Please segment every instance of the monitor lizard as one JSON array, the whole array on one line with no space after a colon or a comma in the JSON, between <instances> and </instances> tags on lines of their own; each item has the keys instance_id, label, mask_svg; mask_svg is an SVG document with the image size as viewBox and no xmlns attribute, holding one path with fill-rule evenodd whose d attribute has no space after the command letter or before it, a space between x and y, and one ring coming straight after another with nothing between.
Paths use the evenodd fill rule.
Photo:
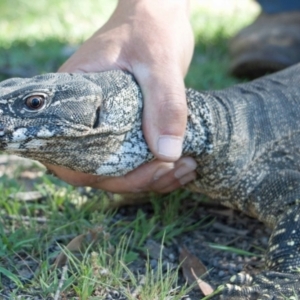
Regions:
<instances>
[{"instance_id":1,"label":"monitor lizard","mask_svg":"<svg viewBox=\"0 0 300 300\"><path fill-rule=\"evenodd\" d=\"M300 296L300 64L280 72L248 83L236 85L219 91L208 91L200 92L187 88L188 119L182 154L194 157L197 162L197 179L187 187L205 194L224 205L241 211L260 220L273 229L266 254L266 265L264 271L252 276L245 274L237 275L233 281L225 286L224 291L225 299L285 299L282 297ZM0 150L37 160L46 164L52 164L87 173L111 176L120 176L154 158L145 141L142 131L142 121L143 98L140 89L132 75L122 71L113 70L101 73L81 74L55 73L40 75L30 78L12 78L0 83Z\"/></svg>"}]
</instances>

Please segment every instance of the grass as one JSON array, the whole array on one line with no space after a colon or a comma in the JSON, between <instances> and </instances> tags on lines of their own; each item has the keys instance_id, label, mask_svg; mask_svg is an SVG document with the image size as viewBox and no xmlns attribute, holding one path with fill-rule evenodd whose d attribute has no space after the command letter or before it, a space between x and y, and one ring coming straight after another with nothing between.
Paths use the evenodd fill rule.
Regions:
<instances>
[{"instance_id":1,"label":"grass","mask_svg":"<svg viewBox=\"0 0 300 300\"><path fill-rule=\"evenodd\" d=\"M95 205L99 206L99 195L91 193L84 193L48 175L41 175L42 169L36 165L29 168L32 180L28 180L24 174L28 168L20 167L11 172L8 164L0 181L0 211L1 215L0 236L0 291L4 291L9 284L11 288L10 298L14 300L18 293L39 296L42 300L60 293L62 299L101 299L109 288L113 292L120 291L130 299L134 299L134 292L138 293L141 299L172 299L179 299L190 290L185 284L178 285L178 269L168 268L164 273L161 254L155 271L150 266L150 259L145 258L145 276L134 273L134 261L144 250L145 241L150 238L158 243L171 244L175 237L208 223L204 220L190 223L191 210L182 216L181 205L187 194L178 192L173 194L164 202L156 198L152 199L153 214L147 214L140 209L132 219L119 220L114 213L101 210L93 213ZM30 76L40 73L55 71L79 45L104 23L112 11L116 2L111 0L99 1L43 0L33 3L23 0L0 1L0 79L16 76ZM257 12L257 8L244 0L241 8L238 0L227 1L224 8L222 0L194 2L191 17L195 34L196 44L194 57L186 80L186 84L197 89L219 89L237 82L227 74L229 63L227 44L228 38L236 31L251 21ZM57 244L65 245L75 236L83 233L100 224L105 228L108 235L95 245L88 243L88 247L82 251L80 258L73 253L68 253L69 263L69 270L51 269L50 264L61 249ZM11 196L28 189L40 191L44 198L40 200L25 202Z\"/></svg>"}]
</instances>

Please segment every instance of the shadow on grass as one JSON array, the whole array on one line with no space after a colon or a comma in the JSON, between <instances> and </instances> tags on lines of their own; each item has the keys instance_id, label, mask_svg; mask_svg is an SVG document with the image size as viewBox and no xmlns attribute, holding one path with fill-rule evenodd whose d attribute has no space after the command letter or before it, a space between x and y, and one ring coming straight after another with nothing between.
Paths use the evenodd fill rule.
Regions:
<instances>
[{"instance_id":1,"label":"shadow on grass","mask_svg":"<svg viewBox=\"0 0 300 300\"><path fill-rule=\"evenodd\" d=\"M186 86L194 88L198 90L202 90L221 89L239 82L238 80L229 75L229 71L230 59L228 51L229 38L221 28L212 38L207 39L199 37L196 37L196 44L193 59L188 73L186 77Z\"/></svg>"},{"instance_id":2,"label":"shadow on grass","mask_svg":"<svg viewBox=\"0 0 300 300\"><path fill-rule=\"evenodd\" d=\"M12 77L30 77L38 74L50 72L55 72L64 61L76 50L77 46L68 44L68 42L53 38L34 41L16 41L8 48L0 48L0 81ZM217 89L232 85L238 81L228 75L229 59L227 48L227 38L221 29L213 38L205 39L197 38L193 60L191 64L189 72L186 78L186 86L200 90Z\"/></svg>"},{"instance_id":3,"label":"shadow on grass","mask_svg":"<svg viewBox=\"0 0 300 300\"><path fill-rule=\"evenodd\" d=\"M2 80L13 77L30 77L38 74L50 72L56 72L60 65L76 50L76 46L70 46L65 42L54 38L50 38L42 41L16 41L8 48L0 48L0 80Z\"/></svg>"}]
</instances>

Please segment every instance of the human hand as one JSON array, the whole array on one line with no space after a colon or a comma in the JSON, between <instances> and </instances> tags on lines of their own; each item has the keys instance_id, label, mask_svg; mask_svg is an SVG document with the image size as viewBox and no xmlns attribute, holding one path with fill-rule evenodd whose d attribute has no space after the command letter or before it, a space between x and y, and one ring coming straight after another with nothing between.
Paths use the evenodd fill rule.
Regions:
<instances>
[{"instance_id":1,"label":"human hand","mask_svg":"<svg viewBox=\"0 0 300 300\"><path fill-rule=\"evenodd\" d=\"M116 192L149 191L168 192L194 179L196 164L192 158L181 158L182 142L186 125L187 111L185 91L183 78L187 71L193 53L193 36L188 17L188 0L184 1L164 0L122 0L107 23L82 45L76 53L60 68L59 72L96 72L114 69L126 70L133 74L141 87L144 98L143 131L150 149L157 159L136 169L125 176L117 178L106 178L68 171L66 169L53 166L47 166L52 170L62 179L76 185L87 185Z\"/></svg>"},{"instance_id":2,"label":"human hand","mask_svg":"<svg viewBox=\"0 0 300 300\"><path fill-rule=\"evenodd\" d=\"M45 164L48 169L66 182L75 186L88 186L116 193L129 193L148 192L152 191L162 193L168 193L195 179L195 172L191 171L187 172L186 170L193 170L197 167L195 161L189 157L184 157L174 163L169 163L156 160L140 166L139 167L123 176L117 177L110 177L94 175L73 171L60 166Z\"/></svg>"}]
</instances>

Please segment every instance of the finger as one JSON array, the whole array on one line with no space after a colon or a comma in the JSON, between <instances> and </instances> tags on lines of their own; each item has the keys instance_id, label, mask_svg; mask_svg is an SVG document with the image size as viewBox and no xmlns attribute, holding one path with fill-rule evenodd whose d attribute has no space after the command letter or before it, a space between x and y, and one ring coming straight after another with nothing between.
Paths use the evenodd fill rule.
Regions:
<instances>
[{"instance_id":1,"label":"finger","mask_svg":"<svg viewBox=\"0 0 300 300\"><path fill-rule=\"evenodd\" d=\"M98 181L93 183L92 187L98 188L117 193L134 193L146 191L150 191L149 187L150 187L154 179L167 173L174 168L174 163L160 162L162 161L155 160L139 167L134 170L123 176L106 178L100 177Z\"/></svg>"},{"instance_id":2,"label":"finger","mask_svg":"<svg viewBox=\"0 0 300 300\"><path fill-rule=\"evenodd\" d=\"M145 164L130 172L124 176L114 177L101 176L88 174L68 169L64 167L55 165L45 164L48 170L54 175L58 177L68 183L75 186L89 186L95 188L101 189L112 192L119 193L131 193L143 191L148 191L148 188L153 179L163 175L173 169L174 165L173 163L168 163L157 161L152 161L152 162Z\"/></svg>"},{"instance_id":3,"label":"finger","mask_svg":"<svg viewBox=\"0 0 300 300\"><path fill-rule=\"evenodd\" d=\"M195 171L197 164L193 158L185 157L179 160L175 163L168 163L155 160L141 166L130 172L124 176L116 177L98 177L98 181L88 184L93 187L117 193L135 193L149 191L163 193L172 191L186 184L187 183L196 179L196 175Z\"/></svg>"},{"instance_id":4,"label":"finger","mask_svg":"<svg viewBox=\"0 0 300 300\"><path fill-rule=\"evenodd\" d=\"M196 178L196 173L194 172L188 174L181 179L173 182L172 184L167 186L163 189L161 189L156 193L166 194L164 193L169 193L179 188L185 187L184 186L184 185L195 180Z\"/></svg>"},{"instance_id":5,"label":"finger","mask_svg":"<svg viewBox=\"0 0 300 300\"><path fill-rule=\"evenodd\" d=\"M179 179L174 179L173 175L160 179L162 180L159 180L154 184L149 187L149 191L155 192L158 193L168 193L182 187L188 183L194 181L196 178L196 172L191 172Z\"/></svg>"},{"instance_id":6,"label":"finger","mask_svg":"<svg viewBox=\"0 0 300 300\"><path fill-rule=\"evenodd\" d=\"M153 183L149 186L149 190L160 193L169 192L174 190L196 179L196 174L195 170L197 166L196 162L192 158L188 157L184 157L175 163L175 167L171 170L159 178L154 178Z\"/></svg>"},{"instance_id":7,"label":"finger","mask_svg":"<svg viewBox=\"0 0 300 300\"><path fill-rule=\"evenodd\" d=\"M178 70L172 70L162 66L150 70L146 67L142 65L137 65L134 69L134 74L142 90L144 98L143 129L147 143L153 154L159 159L163 161L177 161L181 155L183 139L186 127L187 117L187 108L185 90L182 73Z\"/></svg>"}]
</instances>

